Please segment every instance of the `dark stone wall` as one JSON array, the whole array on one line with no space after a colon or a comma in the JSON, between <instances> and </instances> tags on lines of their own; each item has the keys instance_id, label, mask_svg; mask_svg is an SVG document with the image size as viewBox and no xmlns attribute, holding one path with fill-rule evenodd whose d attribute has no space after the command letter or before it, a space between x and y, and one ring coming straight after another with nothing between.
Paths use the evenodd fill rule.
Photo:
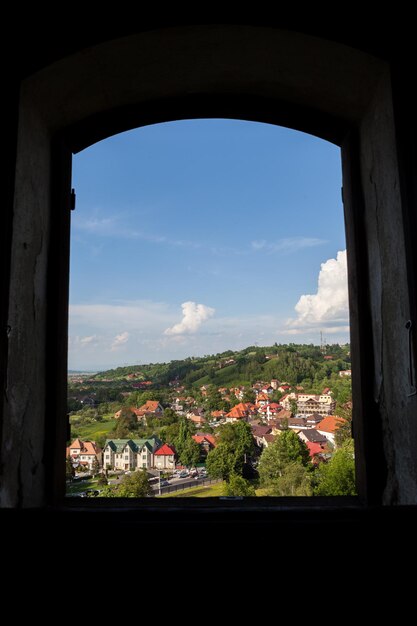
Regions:
<instances>
[{"instance_id":1,"label":"dark stone wall","mask_svg":"<svg viewBox=\"0 0 417 626\"><path fill-rule=\"evenodd\" d=\"M252 25L225 26L205 25L155 29L151 23L141 35L116 39L108 36L107 31L80 29L72 38L64 32L58 43L52 32L53 45L48 48L41 37L30 55L30 36L12 83L17 86L22 76L28 76L20 86L19 120L13 205L6 206L9 223L7 243L12 239L10 261L10 282L5 272L3 294L10 288L9 306L1 309L8 335L2 356L4 399L1 438L1 473L0 502L2 507L34 507L46 505L46 467L52 446L63 454L65 441L51 438L45 446L47 404L54 378L47 366L46 346L53 341L48 323L51 307L48 278L51 262L51 228L53 212L59 209L51 203L52 140L57 133L74 125L96 123L98 140L113 132L106 121L108 115L118 118L117 130L123 129L124 109L146 110L151 123L154 102L162 118L170 119L172 101L179 102L178 111L193 111L193 98L230 102L232 113L240 99L243 115L269 122L275 108L275 122L338 140L352 128L359 136L359 165L364 207L363 222L369 249L366 271L369 290L367 301L371 317L371 337L365 348L372 350L374 367L362 374L366 390L373 398L373 417L381 431L386 476L383 499L385 503L416 503L416 398L407 398L408 360L404 322L414 315L410 307L410 284L406 265L404 228L403 169L399 171L389 63L344 44L353 42L347 28L342 32L309 29L324 39L300 33ZM398 64L398 50L377 37L363 38L358 30L359 46ZM356 363L359 369L362 348L357 341ZM269 109L257 108L253 102L267 102ZM126 34L115 25L114 36ZM57 412L65 412L63 398ZM58 60L74 50L75 55ZM373 437L370 427L365 437ZM102 39L104 44L90 47ZM65 332L58 339L65 342Z\"/></svg>"}]
</instances>

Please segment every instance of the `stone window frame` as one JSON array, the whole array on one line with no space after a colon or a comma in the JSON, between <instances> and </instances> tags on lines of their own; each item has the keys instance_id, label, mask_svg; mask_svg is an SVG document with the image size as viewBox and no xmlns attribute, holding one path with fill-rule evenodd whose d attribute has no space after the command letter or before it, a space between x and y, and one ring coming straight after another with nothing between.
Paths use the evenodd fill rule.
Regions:
<instances>
[{"instance_id":1,"label":"stone window frame","mask_svg":"<svg viewBox=\"0 0 417 626\"><path fill-rule=\"evenodd\" d=\"M106 137L136 127L164 121L209 117L228 117L276 124L308 132L341 146L348 263L354 415L353 419L357 468L358 503L365 505L413 501L413 468L401 468L400 450L408 443L391 416L402 407L407 428L416 402L409 395L408 334L403 330L405 320L413 318L412 280L409 223L404 195L404 184L397 158L398 139L394 108L391 67L385 61L341 44L275 28L222 25L158 29L107 42L65 58L27 78L21 85L11 266L8 336L8 412L12 419L5 422L3 460L9 471L3 493L6 506L39 506L62 503L65 483L66 397L69 252L72 154ZM31 421L25 420L26 405L23 396L27 392L31 398ZM396 367L395 377L383 376L390 364ZM403 473L403 484L397 483L400 469ZM29 286L27 276L34 277Z\"/></svg>"}]
</instances>

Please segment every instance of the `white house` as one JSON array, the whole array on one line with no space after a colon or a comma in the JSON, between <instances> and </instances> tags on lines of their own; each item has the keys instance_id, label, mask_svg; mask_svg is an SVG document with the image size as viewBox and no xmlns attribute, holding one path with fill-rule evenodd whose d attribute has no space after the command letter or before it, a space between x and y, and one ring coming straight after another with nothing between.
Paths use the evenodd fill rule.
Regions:
<instances>
[{"instance_id":1,"label":"white house","mask_svg":"<svg viewBox=\"0 0 417 626\"><path fill-rule=\"evenodd\" d=\"M347 420L331 415L329 415L323 419L317 427L317 431L326 437L326 439L334 445L335 445L335 435L338 428L344 424Z\"/></svg>"},{"instance_id":2,"label":"white house","mask_svg":"<svg viewBox=\"0 0 417 626\"><path fill-rule=\"evenodd\" d=\"M162 443L157 437L153 437L146 439L117 439L107 440L103 452L103 465L106 469L110 468L120 470L124 470L149 469L154 467L154 453Z\"/></svg>"},{"instance_id":3,"label":"white house","mask_svg":"<svg viewBox=\"0 0 417 626\"><path fill-rule=\"evenodd\" d=\"M291 401L297 401L297 415L311 415L315 413L324 416L332 414L336 405L335 401L330 393L318 395L312 394L302 394L290 393L279 401L288 411L291 407Z\"/></svg>"},{"instance_id":4,"label":"white house","mask_svg":"<svg viewBox=\"0 0 417 626\"><path fill-rule=\"evenodd\" d=\"M95 458L101 467L102 461L102 449L93 441L83 441L77 438L69 447L67 450L67 454L72 460L74 465L79 464L83 466L87 469L92 470Z\"/></svg>"},{"instance_id":5,"label":"white house","mask_svg":"<svg viewBox=\"0 0 417 626\"><path fill-rule=\"evenodd\" d=\"M154 452L154 466L156 469L175 470L175 450L166 444L164 444Z\"/></svg>"}]
</instances>

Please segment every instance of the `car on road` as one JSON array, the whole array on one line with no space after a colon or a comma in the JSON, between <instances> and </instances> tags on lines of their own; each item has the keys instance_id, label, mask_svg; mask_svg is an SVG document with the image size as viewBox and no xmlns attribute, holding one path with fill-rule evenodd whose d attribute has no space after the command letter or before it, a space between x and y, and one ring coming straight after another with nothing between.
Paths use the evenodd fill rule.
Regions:
<instances>
[{"instance_id":1,"label":"car on road","mask_svg":"<svg viewBox=\"0 0 417 626\"><path fill-rule=\"evenodd\" d=\"M169 486L169 484L168 480L164 479L160 481L160 485L161 487L168 486Z\"/></svg>"}]
</instances>

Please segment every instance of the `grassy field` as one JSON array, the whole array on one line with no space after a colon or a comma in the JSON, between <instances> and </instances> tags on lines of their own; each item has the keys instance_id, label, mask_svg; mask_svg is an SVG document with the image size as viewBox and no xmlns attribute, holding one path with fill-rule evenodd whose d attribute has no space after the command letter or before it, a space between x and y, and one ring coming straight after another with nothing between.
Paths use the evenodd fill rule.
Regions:
<instances>
[{"instance_id":1,"label":"grassy field","mask_svg":"<svg viewBox=\"0 0 417 626\"><path fill-rule=\"evenodd\" d=\"M85 491L88 489L97 489L97 479L93 479L89 480L84 480L71 483L67 484L66 494L68 495L73 494L77 494Z\"/></svg>"},{"instance_id":2,"label":"grassy field","mask_svg":"<svg viewBox=\"0 0 417 626\"><path fill-rule=\"evenodd\" d=\"M98 437L106 437L110 431L114 428L116 421L115 419L106 419L101 422L92 422L88 424L78 424L76 420L77 416L70 417L71 425L71 439L78 437L82 439L91 440L95 441Z\"/></svg>"},{"instance_id":3,"label":"grassy field","mask_svg":"<svg viewBox=\"0 0 417 626\"><path fill-rule=\"evenodd\" d=\"M224 482L220 482L212 485L196 487L193 487L179 491L173 493L160 496L162 498L169 498L192 497L204 498L209 497L219 497L224 495Z\"/></svg>"}]
</instances>

